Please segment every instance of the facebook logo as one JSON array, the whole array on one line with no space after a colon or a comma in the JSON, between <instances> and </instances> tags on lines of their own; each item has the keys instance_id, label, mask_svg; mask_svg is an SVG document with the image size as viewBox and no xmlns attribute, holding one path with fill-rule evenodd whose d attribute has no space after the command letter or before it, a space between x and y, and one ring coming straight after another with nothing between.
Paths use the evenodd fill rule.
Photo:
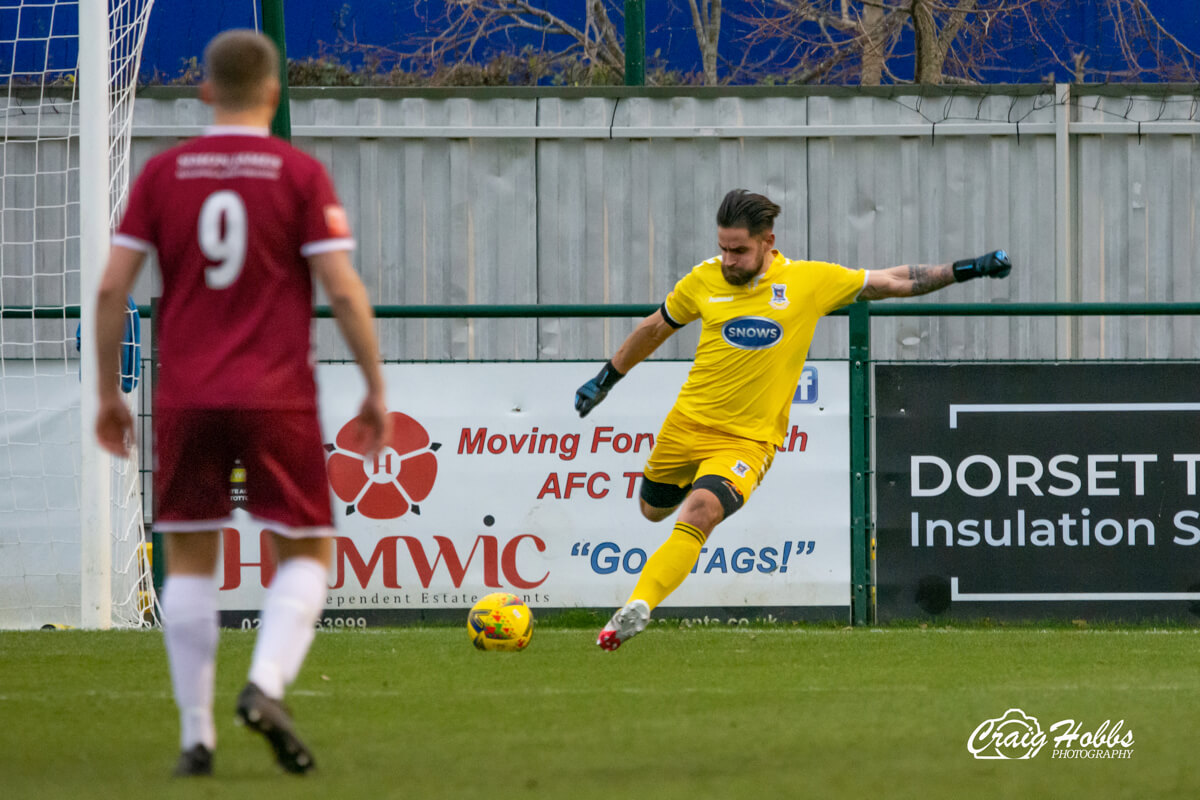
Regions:
<instances>
[{"instance_id":1,"label":"facebook logo","mask_svg":"<svg viewBox=\"0 0 1200 800\"><path fill-rule=\"evenodd\" d=\"M818 374L816 368L811 366L805 366L803 370L793 398L793 404L803 403L806 404L816 403L818 398Z\"/></svg>"}]
</instances>

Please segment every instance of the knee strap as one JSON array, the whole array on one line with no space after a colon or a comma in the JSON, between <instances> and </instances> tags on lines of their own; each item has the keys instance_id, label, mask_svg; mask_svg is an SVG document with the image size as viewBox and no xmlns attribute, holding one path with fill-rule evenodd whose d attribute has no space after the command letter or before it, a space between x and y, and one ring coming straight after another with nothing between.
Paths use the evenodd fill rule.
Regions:
<instances>
[{"instance_id":1,"label":"knee strap","mask_svg":"<svg viewBox=\"0 0 1200 800\"><path fill-rule=\"evenodd\" d=\"M693 489L705 489L715 495L721 504L726 519L744 505L745 499L738 487L729 479L710 474L701 476L693 483Z\"/></svg>"}]
</instances>

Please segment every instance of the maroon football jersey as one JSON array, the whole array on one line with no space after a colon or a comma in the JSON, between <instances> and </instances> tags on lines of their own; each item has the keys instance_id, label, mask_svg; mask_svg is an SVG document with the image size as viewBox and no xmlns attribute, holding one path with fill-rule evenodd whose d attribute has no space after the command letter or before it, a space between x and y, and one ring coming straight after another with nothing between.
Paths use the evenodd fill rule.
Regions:
<instances>
[{"instance_id":1,"label":"maroon football jersey","mask_svg":"<svg viewBox=\"0 0 1200 800\"><path fill-rule=\"evenodd\" d=\"M260 129L214 125L201 136L150 159L136 181L113 243L141 250L156 249L162 278L162 295L154 322L160 363L155 390L155 405L166 408L270 408L313 409L316 405L311 336L313 284L306 256L354 247L347 220L325 169L314 159Z\"/></svg>"}]
</instances>

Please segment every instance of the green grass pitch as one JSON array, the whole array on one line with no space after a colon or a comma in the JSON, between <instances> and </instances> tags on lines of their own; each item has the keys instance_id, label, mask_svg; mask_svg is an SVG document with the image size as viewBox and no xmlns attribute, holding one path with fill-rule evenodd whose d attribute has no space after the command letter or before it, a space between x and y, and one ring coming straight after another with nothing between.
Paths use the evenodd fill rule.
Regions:
<instances>
[{"instance_id":1,"label":"green grass pitch","mask_svg":"<svg viewBox=\"0 0 1200 800\"><path fill-rule=\"evenodd\" d=\"M170 780L179 740L159 632L0 632L0 797L7 798L390 798L846 798L1192 798L1200 785L1200 634L1193 630L954 629L684 628L659 623L614 654L597 650L592 629L543 628L524 653L478 653L460 628L409 628L320 633L288 701L318 761L317 773L300 779L277 772L263 742L232 724L233 701L248 668L253 634L225 630L220 645L217 694L219 739L213 779ZM975 760L965 746L977 724L1018 706L1046 727L1061 718L1082 721L1086 730L1122 719L1135 740L1129 759L1073 761L1051 759L1052 741L1032 760Z\"/></svg>"}]
</instances>

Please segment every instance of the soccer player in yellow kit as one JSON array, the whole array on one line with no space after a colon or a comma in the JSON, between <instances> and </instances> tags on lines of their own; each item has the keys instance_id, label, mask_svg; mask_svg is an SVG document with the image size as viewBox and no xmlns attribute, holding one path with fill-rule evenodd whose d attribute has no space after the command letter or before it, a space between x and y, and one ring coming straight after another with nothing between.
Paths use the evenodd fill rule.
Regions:
<instances>
[{"instance_id":1,"label":"soccer player in yellow kit","mask_svg":"<svg viewBox=\"0 0 1200 800\"><path fill-rule=\"evenodd\" d=\"M716 215L720 255L696 266L678 282L661 307L641 322L597 375L577 390L574 407L584 418L631 368L651 354L679 328L699 318L703 326L690 373L662 427L644 470L639 502L643 516L657 523L680 509L670 537L647 560L633 592L600 633L596 644L609 652L646 628L652 611L687 578L714 527L742 507L770 467L776 448L784 439L790 407L819 318L854 301L921 295L974 277L1006 278L1012 266L1004 250L941 265L907 265L875 270L853 270L828 262L790 260L774 249L773 224L781 209L766 197L739 189L727 193Z\"/></svg>"}]
</instances>

